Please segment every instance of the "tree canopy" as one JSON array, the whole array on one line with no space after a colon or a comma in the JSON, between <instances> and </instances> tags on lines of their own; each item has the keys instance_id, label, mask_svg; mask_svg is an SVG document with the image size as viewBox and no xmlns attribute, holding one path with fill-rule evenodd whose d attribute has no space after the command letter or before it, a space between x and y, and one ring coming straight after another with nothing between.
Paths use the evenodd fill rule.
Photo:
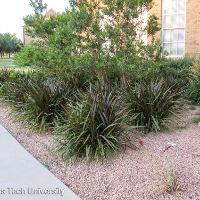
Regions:
<instances>
[{"instance_id":1,"label":"tree canopy","mask_svg":"<svg viewBox=\"0 0 200 200\"><path fill-rule=\"evenodd\" d=\"M42 14L47 8L47 4L43 3L43 1L41 0L30 0L30 5L34 10L35 14Z\"/></svg>"},{"instance_id":2,"label":"tree canopy","mask_svg":"<svg viewBox=\"0 0 200 200\"><path fill-rule=\"evenodd\" d=\"M138 65L138 61L141 62L150 58L155 58L160 55L159 49L154 39L151 44L146 44L141 38L145 33L147 37L153 38L158 28L157 18L154 16L149 17L148 22L142 17L144 13L151 9L153 0L103 0L99 1L81 0L77 1L73 0L70 1L71 8L62 13L57 14L46 19L43 10L47 7L42 2L42 0L40 2L31 0L31 4L35 12L35 13L24 18L26 30L26 33L30 36L35 38L34 48L41 52L37 55L46 55L40 64L49 67L64 67L68 66L73 67L90 67L95 66L100 67L104 66L119 67L124 66L131 67ZM36 11L40 7L41 12Z\"/></svg>"},{"instance_id":3,"label":"tree canopy","mask_svg":"<svg viewBox=\"0 0 200 200\"><path fill-rule=\"evenodd\" d=\"M8 33L0 33L0 52L1 58L5 53L11 55L9 54L15 53L19 51L22 45L22 43L15 35Z\"/></svg>"}]
</instances>

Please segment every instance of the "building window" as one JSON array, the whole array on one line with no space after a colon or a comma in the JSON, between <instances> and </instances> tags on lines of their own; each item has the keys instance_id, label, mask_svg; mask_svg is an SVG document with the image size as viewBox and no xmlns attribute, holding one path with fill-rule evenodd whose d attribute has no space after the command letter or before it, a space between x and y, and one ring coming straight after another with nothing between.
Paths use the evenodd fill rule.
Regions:
<instances>
[{"instance_id":1,"label":"building window","mask_svg":"<svg viewBox=\"0 0 200 200\"><path fill-rule=\"evenodd\" d=\"M186 0L163 0L162 9L162 41L164 54L170 56L175 57L179 57L184 56L185 52L185 34L186 14Z\"/></svg>"}]
</instances>

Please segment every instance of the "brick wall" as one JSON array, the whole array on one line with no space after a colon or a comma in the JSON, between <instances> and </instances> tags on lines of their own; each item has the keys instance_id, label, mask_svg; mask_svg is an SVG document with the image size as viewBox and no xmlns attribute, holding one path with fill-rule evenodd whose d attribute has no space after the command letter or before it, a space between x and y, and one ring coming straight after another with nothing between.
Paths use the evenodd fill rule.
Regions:
<instances>
[{"instance_id":1,"label":"brick wall","mask_svg":"<svg viewBox=\"0 0 200 200\"><path fill-rule=\"evenodd\" d=\"M149 13L149 15L156 15L159 19L158 21L160 26L161 29L162 23L162 10L161 1L163 0L154 0L154 3L152 8ZM158 33L157 31L156 37L159 39L161 39L161 31L159 31Z\"/></svg>"},{"instance_id":2,"label":"brick wall","mask_svg":"<svg viewBox=\"0 0 200 200\"><path fill-rule=\"evenodd\" d=\"M200 54L200 0L187 0L187 4L186 19L186 39L185 43L186 47L186 55L193 56L199 56Z\"/></svg>"},{"instance_id":3,"label":"brick wall","mask_svg":"<svg viewBox=\"0 0 200 200\"><path fill-rule=\"evenodd\" d=\"M186 3L187 3L186 10L186 27L185 32L186 36L185 41L185 55L192 56L200 56L200 0L187 0ZM162 19L162 0L154 0L154 7L151 9L150 14L155 14L158 18L159 16L159 22L161 25ZM157 38L160 38L161 40L161 31L157 34Z\"/></svg>"}]
</instances>

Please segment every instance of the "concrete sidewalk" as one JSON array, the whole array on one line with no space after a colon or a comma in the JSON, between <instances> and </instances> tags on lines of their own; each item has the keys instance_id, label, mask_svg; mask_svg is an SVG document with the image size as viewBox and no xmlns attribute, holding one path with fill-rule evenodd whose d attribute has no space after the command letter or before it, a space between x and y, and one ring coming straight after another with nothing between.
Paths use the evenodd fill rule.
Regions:
<instances>
[{"instance_id":1,"label":"concrete sidewalk","mask_svg":"<svg viewBox=\"0 0 200 200\"><path fill-rule=\"evenodd\" d=\"M77 196L66 186L57 178L40 163L19 144L15 138L0 124L0 199L3 200L79 200L81 199Z\"/></svg>"}]
</instances>

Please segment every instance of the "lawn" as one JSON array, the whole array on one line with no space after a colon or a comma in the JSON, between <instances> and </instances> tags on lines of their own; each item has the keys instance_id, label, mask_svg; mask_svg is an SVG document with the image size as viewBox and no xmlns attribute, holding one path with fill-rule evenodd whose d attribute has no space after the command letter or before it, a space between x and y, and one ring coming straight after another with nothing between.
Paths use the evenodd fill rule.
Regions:
<instances>
[{"instance_id":1,"label":"lawn","mask_svg":"<svg viewBox=\"0 0 200 200\"><path fill-rule=\"evenodd\" d=\"M31 70L34 70L29 67L16 67L16 64L15 66L13 58L0 58L0 70L1 68L5 68L7 69L16 71L27 72Z\"/></svg>"},{"instance_id":2,"label":"lawn","mask_svg":"<svg viewBox=\"0 0 200 200\"><path fill-rule=\"evenodd\" d=\"M0 58L0 67L14 67L15 66L12 58Z\"/></svg>"}]
</instances>

